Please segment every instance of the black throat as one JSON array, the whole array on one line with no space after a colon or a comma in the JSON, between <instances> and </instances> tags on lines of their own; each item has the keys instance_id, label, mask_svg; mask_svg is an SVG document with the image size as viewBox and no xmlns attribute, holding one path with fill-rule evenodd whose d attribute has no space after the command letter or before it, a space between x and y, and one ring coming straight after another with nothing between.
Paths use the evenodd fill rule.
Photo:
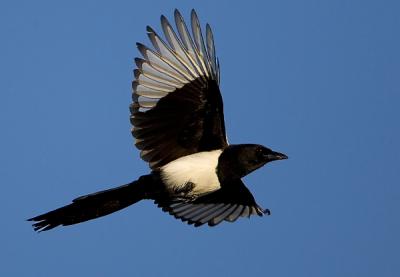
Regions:
<instances>
[{"instance_id":1,"label":"black throat","mask_svg":"<svg viewBox=\"0 0 400 277\"><path fill-rule=\"evenodd\" d=\"M222 185L224 183L240 179L248 174L264 165L266 161L257 159L255 155L255 149L256 145L248 144L240 144L238 145L231 145L224 149L219 158L217 169L217 175Z\"/></svg>"}]
</instances>

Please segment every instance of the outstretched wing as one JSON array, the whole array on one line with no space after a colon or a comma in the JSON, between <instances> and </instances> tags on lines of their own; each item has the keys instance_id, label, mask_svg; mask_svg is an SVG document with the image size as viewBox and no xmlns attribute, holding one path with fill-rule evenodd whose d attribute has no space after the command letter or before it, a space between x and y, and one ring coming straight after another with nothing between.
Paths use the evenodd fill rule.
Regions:
<instances>
[{"instance_id":1,"label":"outstretched wing","mask_svg":"<svg viewBox=\"0 0 400 277\"><path fill-rule=\"evenodd\" d=\"M202 151L208 151L227 147L223 111L223 103L219 88L219 65L216 57L213 36L210 26L206 25L206 39L205 44L196 13L192 9L191 18L192 35L188 30L186 25L179 11L175 10L176 33L165 17L161 16L161 24L167 43L151 27L147 27L148 35L153 46L153 50L138 42L137 46L143 57L134 59L138 68L134 71L135 79L133 83L133 102L131 106L131 122L133 126L132 133L136 140L135 144L140 151L142 159L148 162L152 169L158 168L177 158Z\"/></svg>"},{"instance_id":2,"label":"outstretched wing","mask_svg":"<svg viewBox=\"0 0 400 277\"><path fill-rule=\"evenodd\" d=\"M215 226L225 220L225 221L234 222L240 217L249 217L253 215L263 216L265 214L269 215L271 213L268 209L264 210L256 203L254 198L249 190L245 186L241 180L238 180L223 187L219 190L198 198L194 201L189 202L182 200L176 200L168 201L156 200L155 203L165 211L174 216L174 217L197 227L207 223L210 226Z\"/></svg>"}]
</instances>

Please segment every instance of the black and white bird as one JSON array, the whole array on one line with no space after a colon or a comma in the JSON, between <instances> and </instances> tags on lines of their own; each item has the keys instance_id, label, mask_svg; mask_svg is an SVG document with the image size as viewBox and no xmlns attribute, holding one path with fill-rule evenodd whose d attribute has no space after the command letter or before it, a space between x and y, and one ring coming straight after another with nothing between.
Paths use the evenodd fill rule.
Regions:
<instances>
[{"instance_id":1,"label":"black and white bird","mask_svg":"<svg viewBox=\"0 0 400 277\"><path fill-rule=\"evenodd\" d=\"M257 144L228 144L225 131L222 96L219 89L220 77L219 63L216 55L213 36L210 26L207 24L204 38L195 10L191 11L191 30L190 32L179 11L175 10L174 16L176 28L175 31L165 16L161 16L161 24L165 39L158 35L151 27L147 26L147 33L153 47L150 48L138 42L137 47L143 57L134 59L138 68L134 70L133 93L133 102L130 106L132 129L136 147L140 150L141 158L150 164L151 173L125 185L79 197L73 200L71 204L29 219L36 222L32 225L36 231L46 231L61 225L72 225L106 215L122 209L142 200L151 199L161 208L175 217L195 226L206 224L214 226L225 220L232 222L241 217L262 216L271 212L261 208L243 182L241 178L271 161L287 159L286 155Z\"/></svg>"}]
</instances>

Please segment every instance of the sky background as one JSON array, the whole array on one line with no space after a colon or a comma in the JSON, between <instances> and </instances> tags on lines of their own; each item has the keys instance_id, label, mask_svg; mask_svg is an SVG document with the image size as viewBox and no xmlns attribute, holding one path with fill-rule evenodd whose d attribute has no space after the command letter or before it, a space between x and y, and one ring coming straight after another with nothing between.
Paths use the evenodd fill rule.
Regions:
<instances>
[{"instance_id":1,"label":"sky background","mask_svg":"<svg viewBox=\"0 0 400 277\"><path fill-rule=\"evenodd\" d=\"M400 276L400 146L400 28L400 1L214 1L149 1L1 1L0 6L0 181L1 187L0 276L340 276ZM149 24L160 32L159 17L164 13L171 20L174 8L179 8L187 20L191 8L196 8L203 27L207 21L213 28L221 69L221 88L224 99L227 131L231 143L260 143L287 154L290 160L272 163L246 177L245 181L260 205L271 210L271 217L242 219L233 224L224 223L215 228L193 228L162 212L149 201L140 203L115 214L83 224L36 234L25 219L69 203L74 197L129 182L149 171L147 164L141 161L130 133L129 113L133 60L139 54L134 45L138 41L148 43L145 28Z\"/></svg>"}]
</instances>

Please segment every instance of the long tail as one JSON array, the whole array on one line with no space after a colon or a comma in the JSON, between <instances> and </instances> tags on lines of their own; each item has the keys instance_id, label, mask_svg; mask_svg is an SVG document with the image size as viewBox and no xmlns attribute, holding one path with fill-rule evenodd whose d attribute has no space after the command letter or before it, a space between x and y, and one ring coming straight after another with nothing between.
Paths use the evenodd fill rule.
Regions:
<instances>
[{"instance_id":1,"label":"long tail","mask_svg":"<svg viewBox=\"0 0 400 277\"><path fill-rule=\"evenodd\" d=\"M127 207L141 200L151 198L153 184L151 175L146 175L139 178L138 180L122 186L97 192L79 197L73 200L71 204L65 206L38 216L28 219L28 221L35 221L33 227L35 231L47 231L61 225L65 226L79 223L107 215Z\"/></svg>"}]
</instances>

